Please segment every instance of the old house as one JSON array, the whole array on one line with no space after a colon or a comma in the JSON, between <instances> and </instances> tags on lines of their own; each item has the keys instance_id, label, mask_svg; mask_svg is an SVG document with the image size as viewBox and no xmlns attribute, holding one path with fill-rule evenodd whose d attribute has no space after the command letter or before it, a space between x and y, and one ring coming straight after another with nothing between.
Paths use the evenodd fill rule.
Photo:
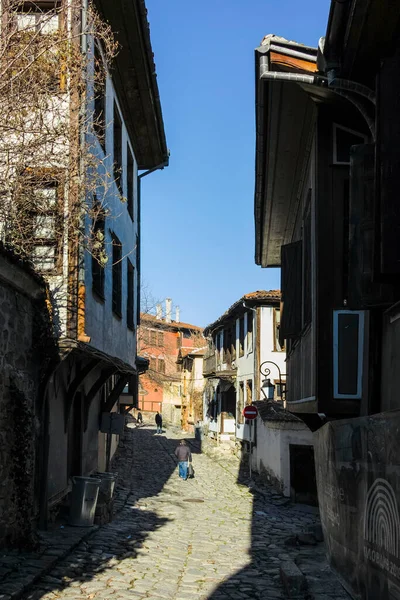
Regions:
<instances>
[{"instance_id":1,"label":"old house","mask_svg":"<svg viewBox=\"0 0 400 600\"><path fill-rule=\"evenodd\" d=\"M36 140L34 132L25 139L36 141L35 149L26 148L9 167L16 177L8 179L14 187L2 189L1 232L8 243L30 258L36 269L43 274L49 286L52 321L58 350L48 363L41 391L41 453L37 470L41 524L45 525L49 511L70 492L70 476L89 474L97 469L104 470L110 458L106 451L106 432L99 432L100 415L114 411L127 382L136 395L139 374L148 363L137 358L136 339L140 292L140 177L169 163L145 6L143 1L94 2L97 14L95 18L86 2L20 2L14 11L12 1L2 16L2 24L9 23L10 45L33 39L35 43L46 44L46 36L52 36L44 66L50 70L49 81L42 78L40 87L33 87L35 72L30 72L32 119L43 116L47 134L40 130ZM109 51L116 43L120 50L110 57ZM39 112L44 104L48 108L45 116ZM119 438L113 434L112 452ZM54 53L66 59L54 61ZM19 90L21 99L24 91L22 83ZM29 72L22 64L21 73Z\"/></svg>"},{"instance_id":2,"label":"old house","mask_svg":"<svg viewBox=\"0 0 400 600\"><path fill-rule=\"evenodd\" d=\"M141 390L138 407L141 411L150 412L162 412L165 421L180 427L182 415L182 363L176 363L181 350L193 350L204 345L204 340L201 327L181 322L179 308L176 309L175 319L172 319L172 299L166 299L164 316L160 303L156 308L156 316L142 312L139 330L139 343L141 355L149 360L149 370L140 378Z\"/></svg>"},{"instance_id":3,"label":"old house","mask_svg":"<svg viewBox=\"0 0 400 600\"><path fill-rule=\"evenodd\" d=\"M399 266L398 232L400 228L397 192L399 173L399 125L400 7L397 3L353 0L345 3L332 2L325 36L314 49L273 35L267 36L256 50L256 188L255 193L256 263L263 267L281 267L282 289L281 339L287 344L287 407L314 430L319 503L329 557L351 593L360 598L400 598L400 580L398 574L399 549L395 533L398 529L399 497L397 424L399 404L396 393L400 360L398 337Z\"/></svg>"},{"instance_id":4,"label":"old house","mask_svg":"<svg viewBox=\"0 0 400 600\"><path fill-rule=\"evenodd\" d=\"M193 433L197 424L203 421L203 394L204 388L203 361L207 347L191 349L187 348L181 348L178 355L177 364L181 366L181 396L182 400L181 411L181 424L182 430Z\"/></svg>"},{"instance_id":5,"label":"old house","mask_svg":"<svg viewBox=\"0 0 400 600\"><path fill-rule=\"evenodd\" d=\"M262 375L259 370L262 363L271 362L271 378L275 384L275 399L283 399L285 383L285 350L279 340L280 312L280 291L255 291L245 295L236 302L220 317L205 328L204 333L210 343L204 359L204 375L206 379L204 398L204 421L210 436L223 442L249 441L250 432L242 414L244 406L260 399Z\"/></svg>"}]
</instances>

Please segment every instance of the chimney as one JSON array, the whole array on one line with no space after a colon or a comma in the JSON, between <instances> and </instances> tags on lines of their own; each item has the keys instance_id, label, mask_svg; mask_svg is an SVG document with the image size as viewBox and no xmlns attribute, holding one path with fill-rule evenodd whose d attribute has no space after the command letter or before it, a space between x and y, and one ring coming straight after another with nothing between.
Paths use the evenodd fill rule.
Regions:
<instances>
[{"instance_id":1,"label":"chimney","mask_svg":"<svg viewBox=\"0 0 400 600\"><path fill-rule=\"evenodd\" d=\"M176 316L175 320L178 324L180 321L180 307L178 306L176 306Z\"/></svg>"},{"instance_id":2,"label":"chimney","mask_svg":"<svg viewBox=\"0 0 400 600\"><path fill-rule=\"evenodd\" d=\"M161 304L157 304L156 307L156 318L157 320L161 320L162 318L162 308Z\"/></svg>"},{"instance_id":3,"label":"chimney","mask_svg":"<svg viewBox=\"0 0 400 600\"><path fill-rule=\"evenodd\" d=\"M168 298L166 298L166 315L165 320L167 323L171 323L172 313L172 299Z\"/></svg>"}]
</instances>

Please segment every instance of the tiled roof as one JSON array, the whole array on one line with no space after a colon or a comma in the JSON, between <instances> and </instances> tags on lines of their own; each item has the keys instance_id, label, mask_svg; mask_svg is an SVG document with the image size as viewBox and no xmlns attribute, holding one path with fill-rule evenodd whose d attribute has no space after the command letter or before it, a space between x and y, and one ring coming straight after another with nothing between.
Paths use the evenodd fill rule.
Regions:
<instances>
[{"instance_id":1,"label":"tiled roof","mask_svg":"<svg viewBox=\"0 0 400 600\"><path fill-rule=\"evenodd\" d=\"M243 296L237 301L222 315L215 321L204 328L204 335L206 336L219 326L228 318L236 312L245 312L245 307L243 307L243 302L247 302L254 306L261 305L275 305L279 303L281 298L281 294L280 290L259 290L254 292L248 293Z\"/></svg>"},{"instance_id":2,"label":"tiled roof","mask_svg":"<svg viewBox=\"0 0 400 600\"><path fill-rule=\"evenodd\" d=\"M292 422L302 423L304 422L292 413L286 410L277 402L269 400L262 400L251 403L257 407L259 415L263 421Z\"/></svg>"},{"instance_id":3,"label":"tiled roof","mask_svg":"<svg viewBox=\"0 0 400 600\"><path fill-rule=\"evenodd\" d=\"M159 319L155 316L147 313L141 313L140 318L142 322L146 321L147 322L158 326L163 328L167 327L168 328L173 328L178 330L183 329L188 329L202 333L203 328L192 324L181 322L177 322L173 320L170 322L168 322L164 319Z\"/></svg>"}]
</instances>

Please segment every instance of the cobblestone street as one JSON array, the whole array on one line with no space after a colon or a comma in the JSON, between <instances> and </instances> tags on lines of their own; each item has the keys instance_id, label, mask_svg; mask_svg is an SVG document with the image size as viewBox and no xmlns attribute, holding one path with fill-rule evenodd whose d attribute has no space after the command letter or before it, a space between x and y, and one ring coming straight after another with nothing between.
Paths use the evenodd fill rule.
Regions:
<instances>
[{"instance_id":1,"label":"cobblestone street","mask_svg":"<svg viewBox=\"0 0 400 600\"><path fill-rule=\"evenodd\" d=\"M279 600L287 597L280 575L281 566L295 560L307 580L308 590L302 591L298 598L342 600L348 598L327 565L322 544L305 535L302 546L289 541L317 523L317 517L306 508L294 505L269 490L260 492L238 482L239 461L229 456L224 463L193 451L195 478L185 482L178 478L176 463L173 453L179 436L169 431L157 436L153 428L128 429L124 443L133 456L130 481L121 481L128 477L120 472L120 484L130 489L126 502L112 523L102 527L81 543L48 574L37 582L35 587L23 596L26 600L43 600L77 598L98 600L151 599L195 600L200 599L248 599Z\"/></svg>"}]
</instances>

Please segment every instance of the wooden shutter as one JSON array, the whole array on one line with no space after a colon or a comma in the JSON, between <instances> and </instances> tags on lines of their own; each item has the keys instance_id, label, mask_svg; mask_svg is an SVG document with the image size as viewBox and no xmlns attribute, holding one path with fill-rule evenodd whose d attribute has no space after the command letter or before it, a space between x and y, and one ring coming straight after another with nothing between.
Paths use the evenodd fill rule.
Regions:
<instances>
[{"instance_id":1,"label":"wooden shutter","mask_svg":"<svg viewBox=\"0 0 400 600\"><path fill-rule=\"evenodd\" d=\"M280 336L281 340L297 337L300 335L302 327L302 241L292 243L282 246L281 251L281 288L282 296L281 311Z\"/></svg>"},{"instance_id":2,"label":"wooden shutter","mask_svg":"<svg viewBox=\"0 0 400 600\"><path fill-rule=\"evenodd\" d=\"M374 208L375 210L374 144L353 146L351 150L350 167L350 210L349 245L349 265L348 302L349 308L356 310L380 305L390 301L391 289L387 284L381 284L373 281L373 270L375 235Z\"/></svg>"},{"instance_id":3,"label":"wooden shutter","mask_svg":"<svg viewBox=\"0 0 400 600\"><path fill-rule=\"evenodd\" d=\"M400 96L399 89L400 47L393 56L385 58L382 65L379 89L379 118L378 122L380 146L379 150L380 162L379 166L380 184L380 212L381 220L380 225L381 261L380 270L383 277L398 276L400 273L400 204L399 200L400 178L400 154L399 150L400 136ZM397 284L397 277L393 279Z\"/></svg>"}]
</instances>

